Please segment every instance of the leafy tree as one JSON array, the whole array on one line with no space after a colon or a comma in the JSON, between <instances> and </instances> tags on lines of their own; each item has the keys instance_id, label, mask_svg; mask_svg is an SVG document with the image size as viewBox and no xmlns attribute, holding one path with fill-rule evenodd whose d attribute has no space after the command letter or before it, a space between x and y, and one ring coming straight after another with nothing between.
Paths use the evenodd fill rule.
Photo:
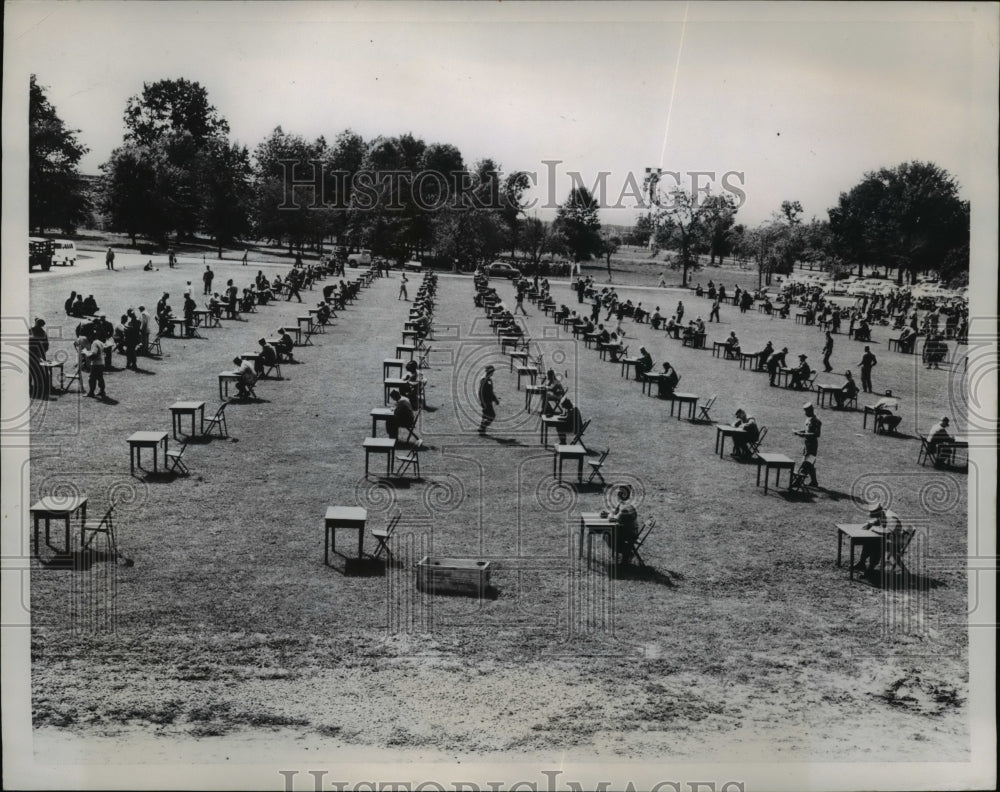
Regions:
<instances>
[{"instance_id":1,"label":"leafy tree","mask_svg":"<svg viewBox=\"0 0 1000 792\"><path fill-rule=\"evenodd\" d=\"M710 258L710 264L715 264L717 255L721 266L724 256L730 252L731 246L731 232L734 225L737 209L733 196L728 194L710 195L698 206L698 215L704 237L703 241L708 250Z\"/></svg>"},{"instance_id":2,"label":"leafy tree","mask_svg":"<svg viewBox=\"0 0 1000 792\"><path fill-rule=\"evenodd\" d=\"M202 230L214 238L220 259L223 247L245 236L250 230L250 214L252 202L251 171L249 154L246 148L217 139L208 145L202 156L203 166L200 171L200 191L202 202L200 218Z\"/></svg>"},{"instance_id":3,"label":"leafy tree","mask_svg":"<svg viewBox=\"0 0 1000 792\"><path fill-rule=\"evenodd\" d=\"M704 233L704 226L702 220L702 212L690 194L680 188L669 192L668 200L661 205L658 214L660 220L658 236L677 251L676 266L682 268L682 288L687 286L688 273L691 268L697 268L699 264L697 255L699 243Z\"/></svg>"},{"instance_id":4,"label":"leafy tree","mask_svg":"<svg viewBox=\"0 0 1000 792\"><path fill-rule=\"evenodd\" d=\"M152 144L168 131L190 133L199 149L211 139L229 136L229 125L209 102L206 89L198 83L181 78L173 80L162 80L152 83L144 83L141 95L131 97L127 102L124 118L126 130L125 141L138 144Z\"/></svg>"},{"instance_id":5,"label":"leafy tree","mask_svg":"<svg viewBox=\"0 0 1000 792\"><path fill-rule=\"evenodd\" d=\"M47 228L55 227L70 233L89 217L89 202L78 169L79 161L89 149L77 140L78 130L68 130L46 96L44 88L37 84L36 77L33 73L30 77L29 108L29 227L41 233Z\"/></svg>"},{"instance_id":6,"label":"leafy tree","mask_svg":"<svg viewBox=\"0 0 1000 792\"><path fill-rule=\"evenodd\" d=\"M616 235L610 236L605 235L602 239L602 247L601 254L605 257L609 283L612 279L611 264L611 259L614 253L618 251L622 243L621 237Z\"/></svg>"},{"instance_id":7,"label":"leafy tree","mask_svg":"<svg viewBox=\"0 0 1000 792\"><path fill-rule=\"evenodd\" d=\"M466 271L491 263L504 247L506 226L499 203L501 184L498 171L492 160L486 159L477 162L466 180L465 188L453 195L447 207L436 213L433 223L434 229L434 253L453 262L459 270Z\"/></svg>"},{"instance_id":8,"label":"leafy tree","mask_svg":"<svg viewBox=\"0 0 1000 792\"><path fill-rule=\"evenodd\" d=\"M533 266L537 267L545 250L545 246L550 234L550 227L543 221L535 217L523 219L519 236L520 246Z\"/></svg>"},{"instance_id":9,"label":"leafy tree","mask_svg":"<svg viewBox=\"0 0 1000 792\"><path fill-rule=\"evenodd\" d=\"M952 250L967 244L969 236L969 204L959 198L957 181L943 169L932 163L915 161L867 173L862 181L848 192L841 194L837 205L829 210L830 224L835 251L844 259L856 264L862 276L864 266L889 265L897 267L897 282L901 284L905 273L912 279L917 273L940 270Z\"/></svg>"},{"instance_id":10,"label":"leafy tree","mask_svg":"<svg viewBox=\"0 0 1000 792\"><path fill-rule=\"evenodd\" d=\"M560 236L575 262L589 260L592 256L601 254L603 250L603 242L600 232L600 222L598 218L598 205L591 193L584 186L572 188L565 203L558 208L554 228L555 233Z\"/></svg>"},{"instance_id":11,"label":"leafy tree","mask_svg":"<svg viewBox=\"0 0 1000 792\"><path fill-rule=\"evenodd\" d=\"M647 214L643 214L638 217L633 228L628 231L624 238L624 243L630 245L639 246L643 246L647 245L652 234L653 230L653 220L651 216Z\"/></svg>"}]
</instances>

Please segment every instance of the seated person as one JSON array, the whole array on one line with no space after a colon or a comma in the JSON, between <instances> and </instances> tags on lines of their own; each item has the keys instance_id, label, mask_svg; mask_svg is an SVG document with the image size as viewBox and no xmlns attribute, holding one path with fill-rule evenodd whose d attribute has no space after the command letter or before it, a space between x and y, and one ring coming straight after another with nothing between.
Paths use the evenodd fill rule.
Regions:
<instances>
[{"instance_id":1,"label":"seated person","mask_svg":"<svg viewBox=\"0 0 1000 792\"><path fill-rule=\"evenodd\" d=\"M743 429L743 434L733 434L734 445L733 456L738 458L745 459L750 457L752 454L748 443L755 442L759 439L760 433L759 427L754 417L750 416L740 407L735 414L736 420L733 425L739 428Z\"/></svg>"},{"instance_id":2,"label":"seated person","mask_svg":"<svg viewBox=\"0 0 1000 792\"><path fill-rule=\"evenodd\" d=\"M799 365L795 367L791 370L791 376L790 387L796 389L806 389L809 378L812 372L806 361L808 357L803 354L799 356Z\"/></svg>"},{"instance_id":3,"label":"seated person","mask_svg":"<svg viewBox=\"0 0 1000 792\"><path fill-rule=\"evenodd\" d=\"M276 347L279 357L279 359L284 358L291 362L294 360L292 351L294 346L294 343L290 335L283 327L279 332L279 338Z\"/></svg>"},{"instance_id":4,"label":"seated person","mask_svg":"<svg viewBox=\"0 0 1000 792\"><path fill-rule=\"evenodd\" d=\"M662 371L658 383L658 394L660 398L672 396L676 387L681 377L668 361L662 364Z\"/></svg>"},{"instance_id":5,"label":"seated person","mask_svg":"<svg viewBox=\"0 0 1000 792\"><path fill-rule=\"evenodd\" d=\"M928 338L923 351L923 361L928 369L932 368L939 369L939 363L943 362L947 356L948 350L948 346L939 333L933 332Z\"/></svg>"},{"instance_id":6,"label":"seated person","mask_svg":"<svg viewBox=\"0 0 1000 792\"><path fill-rule=\"evenodd\" d=\"M929 449L941 463L949 463L953 460L954 452L953 444L955 439L948 430L950 425L950 421L948 417L943 417L939 422L932 426L928 433L926 438Z\"/></svg>"},{"instance_id":7,"label":"seated person","mask_svg":"<svg viewBox=\"0 0 1000 792\"><path fill-rule=\"evenodd\" d=\"M608 331L603 324L599 324L597 330L597 339L598 343L609 343L611 339L611 335Z\"/></svg>"},{"instance_id":8,"label":"seated person","mask_svg":"<svg viewBox=\"0 0 1000 792\"><path fill-rule=\"evenodd\" d=\"M903 534L902 523L896 513L885 509L879 503L869 505L869 520L862 527L871 531L879 536L861 540L862 553L858 563L854 566L855 570L861 571L865 574L873 574L885 556L887 548L892 553L892 543L900 541Z\"/></svg>"},{"instance_id":9,"label":"seated person","mask_svg":"<svg viewBox=\"0 0 1000 792\"><path fill-rule=\"evenodd\" d=\"M416 424L416 414L410 400L394 388L389 394L393 407L393 419L387 422L387 430L390 437L394 439L398 438L399 429L404 428L410 430L416 439L416 443L418 447L423 443L413 430Z\"/></svg>"},{"instance_id":10,"label":"seated person","mask_svg":"<svg viewBox=\"0 0 1000 792\"><path fill-rule=\"evenodd\" d=\"M843 408L845 402L856 399L859 390L851 372L849 370L845 372L846 382L839 390L831 392L835 403L835 407L839 409Z\"/></svg>"},{"instance_id":11,"label":"seated person","mask_svg":"<svg viewBox=\"0 0 1000 792\"><path fill-rule=\"evenodd\" d=\"M740 352L740 343L734 331L731 331L729 336L724 343L725 343L725 358L735 358L739 356Z\"/></svg>"},{"instance_id":12,"label":"seated person","mask_svg":"<svg viewBox=\"0 0 1000 792\"><path fill-rule=\"evenodd\" d=\"M64 304L64 309L66 314L71 317L75 316L74 307L78 298L77 292L72 291L69 297Z\"/></svg>"},{"instance_id":13,"label":"seated person","mask_svg":"<svg viewBox=\"0 0 1000 792\"><path fill-rule=\"evenodd\" d=\"M248 288L243 288L243 294L240 301L240 310L244 312L248 312L252 311L257 302L255 294Z\"/></svg>"},{"instance_id":14,"label":"seated person","mask_svg":"<svg viewBox=\"0 0 1000 792\"><path fill-rule=\"evenodd\" d=\"M641 347L638 361L636 364L636 375L637 379L651 371L654 365L652 357L645 347Z\"/></svg>"},{"instance_id":15,"label":"seated person","mask_svg":"<svg viewBox=\"0 0 1000 792\"><path fill-rule=\"evenodd\" d=\"M769 297L764 297L763 307L764 313L769 316L773 314L773 306L771 302Z\"/></svg>"},{"instance_id":16,"label":"seated person","mask_svg":"<svg viewBox=\"0 0 1000 792\"><path fill-rule=\"evenodd\" d=\"M634 310L634 321L637 323L645 323L646 319L649 315L649 312L644 309L640 301L636 306Z\"/></svg>"},{"instance_id":17,"label":"seated person","mask_svg":"<svg viewBox=\"0 0 1000 792\"><path fill-rule=\"evenodd\" d=\"M912 353L916 338L916 334L910 327L903 327L898 340L898 348L900 352Z\"/></svg>"},{"instance_id":18,"label":"seated person","mask_svg":"<svg viewBox=\"0 0 1000 792\"><path fill-rule=\"evenodd\" d=\"M612 332L610 336L608 351L609 360L613 362L619 362L623 356L627 354L627 347L623 346L616 332Z\"/></svg>"},{"instance_id":19,"label":"seated person","mask_svg":"<svg viewBox=\"0 0 1000 792\"><path fill-rule=\"evenodd\" d=\"M260 349L259 356L255 362L255 371L258 376L264 376L265 371L278 362L278 356L277 351L274 346L267 342L266 338L260 338L258 342Z\"/></svg>"},{"instance_id":20,"label":"seated person","mask_svg":"<svg viewBox=\"0 0 1000 792\"><path fill-rule=\"evenodd\" d=\"M553 369L548 369L547 373L542 385L544 389L542 411L544 415L549 416L554 415L567 391Z\"/></svg>"},{"instance_id":21,"label":"seated person","mask_svg":"<svg viewBox=\"0 0 1000 792\"><path fill-rule=\"evenodd\" d=\"M208 303L208 309L211 315L217 319L221 319L222 307L223 307L219 297L218 293L214 293Z\"/></svg>"},{"instance_id":22,"label":"seated person","mask_svg":"<svg viewBox=\"0 0 1000 792\"><path fill-rule=\"evenodd\" d=\"M666 323L665 327L666 333L674 338L678 338L681 331L681 326L676 322L676 317L672 315ZM692 332L690 328L684 328L684 338L689 337Z\"/></svg>"},{"instance_id":23,"label":"seated person","mask_svg":"<svg viewBox=\"0 0 1000 792\"><path fill-rule=\"evenodd\" d=\"M779 317L783 319L787 319L789 315L789 309L790 303L786 301L782 303L779 309L778 313Z\"/></svg>"},{"instance_id":24,"label":"seated person","mask_svg":"<svg viewBox=\"0 0 1000 792\"><path fill-rule=\"evenodd\" d=\"M663 322L663 318L660 312L659 306L657 306L650 320L650 323L653 329L659 329Z\"/></svg>"},{"instance_id":25,"label":"seated person","mask_svg":"<svg viewBox=\"0 0 1000 792\"><path fill-rule=\"evenodd\" d=\"M898 409L899 405L898 400L894 398L891 390L887 390L884 397L878 400L872 407L875 413L876 426L881 425L884 431L891 433L896 433L898 427L903 417L893 414L892 410Z\"/></svg>"},{"instance_id":26,"label":"seated person","mask_svg":"<svg viewBox=\"0 0 1000 792\"><path fill-rule=\"evenodd\" d=\"M859 325L855 330L854 336L854 340L859 341L871 341L870 332L870 327L866 319L862 319Z\"/></svg>"},{"instance_id":27,"label":"seated person","mask_svg":"<svg viewBox=\"0 0 1000 792\"><path fill-rule=\"evenodd\" d=\"M418 362L411 360L405 364L404 384L400 388L401 394L410 400L411 403L416 404L420 403L423 389L425 382L419 374L418 367Z\"/></svg>"},{"instance_id":28,"label":"seated person","mask_svg":"<svg viewBox=\"0 0 1000 792\"><path fill-rule=\"evenodd\" d=\"M702 318L699 315L696 319L694 323L694 331L695 335L705 335L706 331L705 324Z\"/></svg>"},{"instance_id":29,"label":"seated person","mask_svg":"<svg viewBox=\"0 0 1000 792\"><path fill-rule=\"evenodd\" d=\"M254 384L256 380L256 375L250 361L237 357L233 359L233 364L237 367L234 373L239 376L236 383L239 398L248 398L250 393L250 389Z\"/></svg>"},{"instance_id":30,"label":"seated person","mask_svg":"<svg viewBox=\"0 0 1000 792\"><path fill-rule=\"evenodd\" d=\"M560 304L559 308L553 313L553 318L557 323L560 322L569 315L570 311L568 307L564 304Z\"/></svg>"},{"instance_id":31,"label":"seated person","mask_svg":"<svg viewBox=\"0 0 1000 792\"><path fill-rule=\"evenodd\" d=\"M701 297L704 295L704 290L700 283L700 281L696 286L695 292L696 296Z\"/></svg>"},{"instance_id":32,"label":"seated person","mask_svg":"<svg viewBox=\"0 0 1000 792\"><path fill-rule=\"evenodd\" d=\"M574 435L579 432L582 425L582 416L579 410L572 402L568 396L564 396L560 404L559 422L556 426L557 433L559 438L559 443L565 445L567 442L567 436L570 432Z\"/></svg>"},{"instance_id":33,"label":"seated person","mask_svg":"<svg viewBox=\"0 0 1000 792\"><path fill-rule=\"evenodd\" d=\"M326 301L322 301L317 304L317 320L320 325L326 325L329 321L331 317L331 312L329 306Z\"/></svg>"},{"instance_id":34,"label":"seated person","mask_svg":"<svg viewBox=\"0 0 1000 792\"><path fill-rule=\"evenodd\" d=\"M611 534L605 533L605 538L609 545L613 547L615 554L615 562L622 564L629 562L638 531L638 518L637 511L631 500L631 490L629 486L624 485L619 488L617 495L618 500L609 516L615 523L615 529Z\"/></svg>"},{"instance_id":35,"label":"seated person","mask_svg":"<svg viewBox=\"0 0 1000 792\"><path fill-rule=\"evenodd\" d=\"M83 302L82 305L83 314L89 316L96 315L99 309L95 299L91 293Z\"/></svg>"}]
</instances>

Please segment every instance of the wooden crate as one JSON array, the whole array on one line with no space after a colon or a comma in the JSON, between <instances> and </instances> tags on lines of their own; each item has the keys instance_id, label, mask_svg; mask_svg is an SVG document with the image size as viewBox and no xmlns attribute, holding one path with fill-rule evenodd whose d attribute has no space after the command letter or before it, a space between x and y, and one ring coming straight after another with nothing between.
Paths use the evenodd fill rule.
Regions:
<instances>
[{"instance_id":1,"label":"wooden crate","mask_svg":"<svg viewBox=\"0 0 1000 792\"><path fill-rule=\"evenodd\" d=\"M417 588L428 593L453 593L485 596L490 586L491 562L473 559L430 557L426 556L417 563Z\"/></svg>"}]
</instances>

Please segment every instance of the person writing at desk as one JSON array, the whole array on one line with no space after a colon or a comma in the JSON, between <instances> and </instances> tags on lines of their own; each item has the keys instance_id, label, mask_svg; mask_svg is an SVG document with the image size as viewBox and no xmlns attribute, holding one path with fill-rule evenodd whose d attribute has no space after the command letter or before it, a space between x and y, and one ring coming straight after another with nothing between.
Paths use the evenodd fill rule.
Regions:
<instances>
[{"instance_id":1,"label":"person writing at desk","mask_svg":"<svg viewBox=\"0 0 1000 792\"><path fill-rule=\"evenodd\" d=\"M856 398L858 393L858 388L851 371L845 371L846 383L839 389L831 393L835 403L835 407L839 409L843 408L845 401L849 401Z\"/></svg>"},{"instance_id":2,"label":"person writing at desk","mask_svg":"<svg viewBox=\"0 0 1000 792\"><path fill-rule=\"evenodd\" d=\"M660 376L658 384L658 396L664 398L672 396L677 385L679 384L680 376L670 363L665 361L663 364L663 370Z\"/></svg>"},{"instance_id":3,"label":"person writing at desk","mask_svg":"<svg viewBox=\"0 0 1000 792\"><path fill-rule=\"evenodd\" d=\"M618 499L610 514L605 513L615 524L613 549L615 553L616 563L626 564L630 559L638 530L638 519L636 507L631 500L631 488L623 485L618 490L617 495ZM612 535L605 534L606 541L612 546Z\"/></svg>"},{"instance_id":4,"label":"person writing at desk","mask_svg":"<svg viewBox=\"0 0 1000 792\"><path fill-rule=\"evenodd\" d=\"M735 414L736 420L733 425L744 430L741 434L733 434L734 448L732 453L735 458L746 459L751 457L749 443L758 441L760 434L760 430L755 418L749 415L740 407Z\"/></svg>"},{"instance_id":5,"label":"person writing at desk","mask_svg":"<svg viewBox=\"0 0 1000 792\"><path fill-rule=\"evenodd\" d=\"M636 373L637 379L642 375L646 374L652 370L654 363L650 354L645 347L641 347L639 359L636 365Z\"/></svg>"},{"instance_id":6,"label":"person writing at desk","mask_svg":"<svg viewBox=\"0 0 1000 792\"><path fill-rule=\"evenodd\" d=\"M879 504L872 504L869 508L869 520L862 527L871 531L878 536L861 540L862 553L859 561L853 568L868 575L874 574L878 566L883 560L886 550L893 552L893 542L898 542L902 538L903 532L901 520L895 512L885 509ZM890 544L886 545L887 539Z\"/></svg>"},{"instance_id":7,"label":"person writing at desk","mask_svg":"<svg viewBox=\"0 0 1000 792\"><path fill-rule=\"evenodd\" d=\"M236 356L233 360L236 369L233 373L237 375L236 385L238 393L238 398L242 399L249 398L250 390L255 383L257 378L253 366L249 360L245 360Z\"/></svg>"},{"instance_id":8,"label":"person writing at desk","mask_svg":"<svg viewBox=\"0 0 1000 792\"><path fill-rule=\"evenodd\" d=\"M580 431L583 422L582 415L578 407L576 407L568 396L565 396L560 404L560 420L556 427L557 432L559 439L559 443L563 445L567 444L567 433L572 432L574 436Z\"/></svg>"},{"instance_id":9,"label":"person writing at desk","mask_svg":"<svg viewBox=\"0 0 1000 792\"><path fill-rule=\"evenodd\" d=\"M891 390L887 390L884 396L877 401L872 407L874 414L876 428L881 424L883 430L893 434L896 433L899 425L902 421L902 417L895 414L891 411L900 409L898 400L894 398Z\"/></svg>"}]
</instances>

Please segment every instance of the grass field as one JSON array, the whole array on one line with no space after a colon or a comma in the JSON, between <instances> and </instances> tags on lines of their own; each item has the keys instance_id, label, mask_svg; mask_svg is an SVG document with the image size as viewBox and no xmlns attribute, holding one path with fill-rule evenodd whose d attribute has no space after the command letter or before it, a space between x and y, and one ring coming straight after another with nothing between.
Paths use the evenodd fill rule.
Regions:
<instances>
[{"instance_id":1,"label":"grass field","mask_svg":"<svg viewBox=\"0 0 1000 792\"><path fill-rule=\"evenodd\" d=\"M35 561L31 575L33 716L37 729L128 740L136 735L205 739L262 730L319 746L373 746L438 754L563 751L591 756L699 758L724 750L730 759L963 761L969 757L966 558L967 475L917 466L918 433L947 413L962 429L965 412L961 362L936 372L886 348L888 328L874 330L875 389L891 388L902 401L901 437L863 431L861 412L822 410L818 493L806 501L755 486L755 467L713 454L714 427L669 416L669 404L649 397L531 306L526 323L549 365L564 373L589 426L587 446L612 449L605 467L609 487L557 485L537 428L465 277L440 276L423 425L422 481L363 477L362 439L371 433L369 410L382 404L382 359L393 357L407 312L396 273L369 288L283 370L285 380L258 383L258 401L229 407L230 438L188 445L189 477L131 477L126 439L134 430L170 430L169 403L203 399L210 415L218 403L216 374L301 312L297 303L279 302L190 340L165 340L162 360L140 359L140 371L108 374L108 403L67 394L34 405L30 498L78 490L90 497L90 520L97 521L112 494L120 498L117 542L130 564L79 555L77 570ZM711 415L721 423L742 405L769 429L764 449L800 457L803 393L769 387L767 377L712 356L710 344L736 329L745 350L758 350L768 339L819 366L823 335L820 330L727 307L709 331L709 350L691 350L648 327L626 323L632 353L644 344L658 363L668 359L683 376L680 390L718 397ZM47 319L53 354L69 352L75 324L60 309L70 289L93 294L113 321L127 306L154 305L163 290L178 298L188 278L200 294L200 266L178 268L32 275L29 310ZM859 503L878 497L920 530L907 558L913 574L904 582L851 581L836 561L836 522L863 522ZM600 509L620 481L636 487L640 519L655 516L658 525L642 552L651 570L609 576L603 547L592 568L577 559L578 512ZM327 505L365 505L372 527L401 512L395 566L323 564L323 516ZM496 599L431 596L416 591L413 564L426 553L493 560ZM489 438L475 435L474 381L488 361L497 365L498 419ZM710 302L679 291L626 287L621 294L666 309L684 298L689 316L708 314ZM615 264L615 281L653 286L661 270L625 256ZM840 334L833 355L835 370L856 369L862 346ZM232 276L241 287L257 270L213 261L217 285ZM696 279L754 285L754 273L708 269ZM556 301L575 305L575 294L562 281L553 285Z\"/></svg>"}]
</instances>

